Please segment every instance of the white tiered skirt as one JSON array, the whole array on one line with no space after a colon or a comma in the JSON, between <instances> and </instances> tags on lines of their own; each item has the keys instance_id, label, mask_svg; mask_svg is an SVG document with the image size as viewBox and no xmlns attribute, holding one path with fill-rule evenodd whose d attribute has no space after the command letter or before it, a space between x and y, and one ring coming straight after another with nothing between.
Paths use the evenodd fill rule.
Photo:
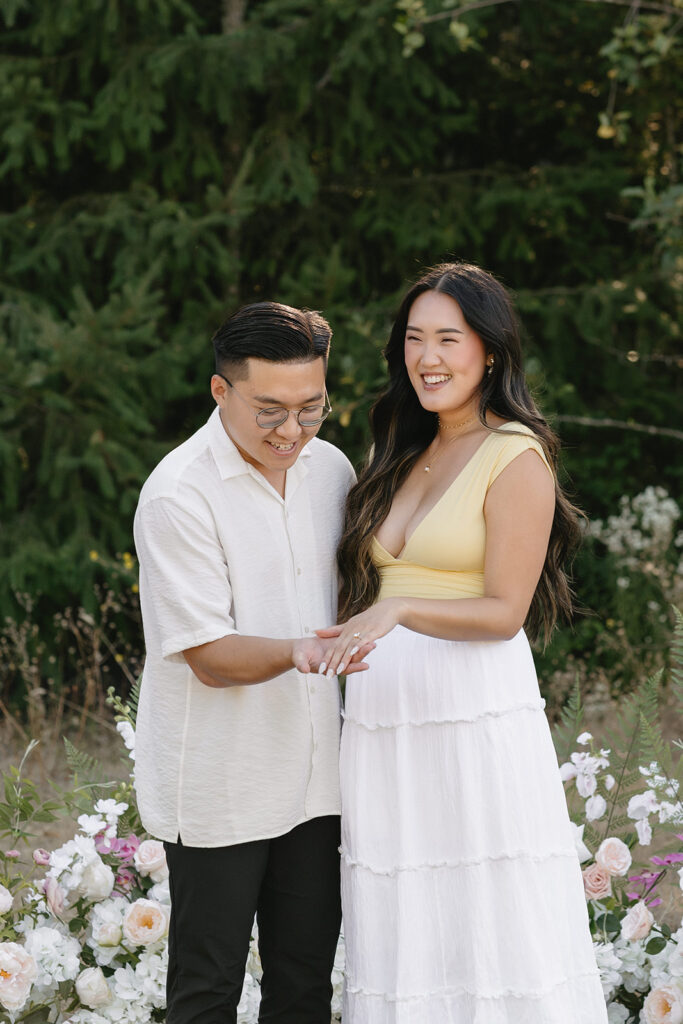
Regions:
<instances>
[{"instance_id":1,"label":"white tiered skirt","mask_svg":"<svg viewBox=\"0 0 683 1024\"><path fill-rule=\"evenodd\" d=\"M348 677L341 757L342 807L342 890L347 972L343 1024L606 1024L606 1009L591 942L579 864L570 828L564 793L527 639L523 632L506 642L457 642L434 639L398 627L380 641L369 659L370 671Z\"/></svg>"}]
</instances>

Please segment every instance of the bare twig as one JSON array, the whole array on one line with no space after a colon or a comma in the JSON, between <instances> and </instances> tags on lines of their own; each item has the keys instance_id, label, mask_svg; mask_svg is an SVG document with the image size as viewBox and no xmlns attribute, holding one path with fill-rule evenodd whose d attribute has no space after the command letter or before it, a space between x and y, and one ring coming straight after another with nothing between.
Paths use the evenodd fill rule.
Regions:
<instances>
[{"instance_id":1,"label":"bare twig","mask_svg":"<svg viewBox=\"0 0 683 1024\"><path fill-rule=\"evenodd\" d=\"M598 418L566 414L558 414L552 418L558 422L573 423L584 426L610 429L614 428L647 434L653 436L664 436L683 441L683 431L674 429L605 418Z\"/></svg>"}]
</instances>

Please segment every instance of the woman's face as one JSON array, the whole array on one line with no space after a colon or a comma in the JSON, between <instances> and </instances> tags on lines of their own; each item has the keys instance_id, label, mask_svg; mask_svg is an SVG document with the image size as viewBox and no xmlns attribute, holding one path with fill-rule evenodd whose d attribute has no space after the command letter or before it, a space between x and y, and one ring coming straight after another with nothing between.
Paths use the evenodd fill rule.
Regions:
<instances>
[{"instance_id":1,"label":"woman's face","mask_svg":"<svg viewBox=\"0 0 683 1024\"><path fill-rule=\"evenodd\" d=\"M421 294L413 303L409 312L405 340L405 363L410 380L420 402L425 409L438 413L442 419L462 419L476 412L481 384L486 371L487 355L482 339L467 324L459 305L452 297L429 289Z\"/></svg>"}]
</instances>

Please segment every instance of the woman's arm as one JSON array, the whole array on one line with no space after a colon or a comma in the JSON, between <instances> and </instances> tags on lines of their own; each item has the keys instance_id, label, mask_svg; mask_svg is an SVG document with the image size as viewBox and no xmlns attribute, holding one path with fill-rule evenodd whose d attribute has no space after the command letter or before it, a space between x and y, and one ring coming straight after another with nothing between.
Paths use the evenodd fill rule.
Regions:
<instances>
[{"instance_id":1,"label":"woman's arm","mask_svg":"<svg viewBox=\"0 0 683 1024\"><path fill-rule=\"evenodd\" d=\"M319 636L333 640L325 653L324 662L328 671L343 671L354 647L378 639L399 624L420 633L445 639L460 640L502 640L514 636L524 623L544 564L554 512L555 494L553 478L536 452L528 450L516 457L500 474L490 487L484 505L486 525L486 544L483 598L429 599L406 597L387 598L352 618L345 625L317 631ZM361 639L354 638L353 633L361 633Z\"/></svg>"}]
</instances>

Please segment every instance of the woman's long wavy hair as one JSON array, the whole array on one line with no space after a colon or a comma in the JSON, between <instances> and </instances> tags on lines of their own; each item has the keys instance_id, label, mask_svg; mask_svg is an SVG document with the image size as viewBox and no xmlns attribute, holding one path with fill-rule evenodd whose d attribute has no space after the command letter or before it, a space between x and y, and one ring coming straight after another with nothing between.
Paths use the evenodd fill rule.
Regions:
<instances>
[{"instance_id":1,"label":"woman's long wavy hair","mask_svg":"<svg viewBox=\"0 0 683 1024\"><path fill-rule=\"evenodd\" d=\"M436 437L439 416L422 408L405 367L404 347L409 312L416 298L429 289L448 295L457 302L468 325L481 337L486 353L494 356L492 371L482 378L478 414L484 426L487 411L529 427L540 441L550 465L556 470L560 442L540 413L528 389L523 370L519 324L507 291L495 278L475 265L448 262L431 269L409 290L400 307L384 354L388 364L390 382L371 410L370 419L373 441L369 458L347 500L345 526L337 555L342 580L339 621L344 621L373 604L380 590L380 577L371 557L372 537L389 512L395 494L421 454ZM563 567L579 545L581 533L578 521L581 513L573 506L556 481L556 506L545 564L524 625L532 640L542 636L547 641L559 616L570 619L573 607L571 586Z\"/></svg>"}]
</instances>

